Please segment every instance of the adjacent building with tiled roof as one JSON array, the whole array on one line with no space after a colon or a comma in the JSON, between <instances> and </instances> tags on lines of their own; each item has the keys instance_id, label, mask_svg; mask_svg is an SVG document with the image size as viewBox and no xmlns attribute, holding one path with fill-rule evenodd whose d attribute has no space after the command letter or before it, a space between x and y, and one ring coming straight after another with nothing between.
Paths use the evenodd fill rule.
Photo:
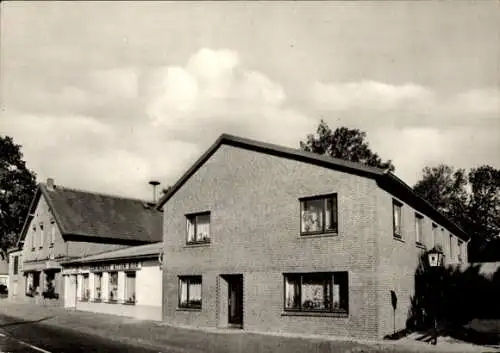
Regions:
<instances>
[{"instance_id":1,"label":"adjacent building with tiled roof","mask_svg":"<svg viewBox=\"0 0 500 353\"><path fill-rule=\"evenodd\" d=\"M12 264L17 256L17 262L22 270L13 280L17 282L11 287L16 289L10 296L19 299L35 298L56 299L51 302L59 304L58 298L63 292L63 282L61 276L61 262L106 251L161 241L161 213L145 201L72 189L54 184L53 179L48 179L46 183L40 183L34 196L18 242L19 251L10 253Z\"/></svg>"},{"instance_id":2,"label":"adjacent building with tiled roof","mask_svg":"<svg viewBox=\"0 0 500 353\"><path fill-rule=\"evenodd\" d=\"M379 338L405 327L414 289L414 277L421 253L437 245L443 247L447 264L466 263L468 235L424 200L416 195L411 188L389 171L284 147L229 135L222 135L160 200L158 207L163 209L164 227L163 306L164 320L172 324L206 327L236 327L251 331L276 332Z\"/></svg>"}]
</instances>

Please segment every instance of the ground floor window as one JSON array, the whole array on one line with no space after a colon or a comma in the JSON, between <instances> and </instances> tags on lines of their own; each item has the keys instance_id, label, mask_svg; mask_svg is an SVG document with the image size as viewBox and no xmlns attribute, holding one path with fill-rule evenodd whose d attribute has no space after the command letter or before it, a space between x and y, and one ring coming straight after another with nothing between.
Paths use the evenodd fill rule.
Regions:
<instances>
[{"instance_id":1,"label":"ground floor window","mask_svg":"<svg viewBox=\"0 0 500 353\"><path fill-rule=\"evenodd\" d=\"M82 275L81 295L81 300L84 301L88 301L90 297L89 278L89 274L87 273Z\"/></svg>"},{"instance_id":2,"label":"ground floor window","mask_svg":"<svg viewBox=\"0 0 500 353\"><path fill-rule=\"evenodd\" d=\"M109 301L114 302L118 300L118 272L110 272L109 275Z\"/></svg>"},{"instance_id":3,"label":"ground floor window","mask_svg":"<svg viewBox=\"0 0 500 353\"><path fill-rule=\"evenodd\" d=\"M202 301L201 293L202 283L202 276L180 276L179 279L179 308L186 308L201 309Z\"/></svg>"},{"instance_id":4,"label":"ground floor window","mask_svg":"<svg viewBox=\"0 0 500 353\"><path fill-rule=\"evenodd\" d=\"M56 293L55 283L56 271L52 270L49 270L45 272L45 286L44 290L42 294L44 298L53 298L57 299L59 297L58 293Z\"/></svg>"},{"instance_id":5,"label":"ground floor window","mask_svg":"<svg viewBox=\"0 0 500 353\"><path fill-rule=\"evenodd\" d=\"M101 290L102 282L102 273L94 273L94 297L95 295L94 300L97 301L101 301L102 299L102 294Z\"/></svg>"},{"instance_id":6,"label":"ground floor window","mask_svg":"<svg viewBox=\"0 0 500 353\"><path fill-rule=\"evenodd\" d=\"M136 292L135 294L136 286L136 272L128 272L126 273L125 292L125 302L131 304L135 303L136 299Z\"/></svg>"},{"instance_id":7,"label":"ground floor window","mask_svg":"<svg viewBox=\"0 0 500 353\"><path fill-rule=\"evenodd\" d=\"M28 272L25 279L26 281L26 296L30 296L33 297L39 294L40 292L40 272L36 271L37 272Z\"/></svg>"},{"instance_id":8,"label":"ground floor window","mask_svg":"<svg viewBox=\"0 0 500 353\"><path fill-rule=\"evenodd\" d=\"M320 312L333 312L348 313L348 276L347 272L330 272L326 273L322 272L320 273L302 273L284 274L285 291L284 306L284 310L289 311Z\"/></svg>"}]
</instances>

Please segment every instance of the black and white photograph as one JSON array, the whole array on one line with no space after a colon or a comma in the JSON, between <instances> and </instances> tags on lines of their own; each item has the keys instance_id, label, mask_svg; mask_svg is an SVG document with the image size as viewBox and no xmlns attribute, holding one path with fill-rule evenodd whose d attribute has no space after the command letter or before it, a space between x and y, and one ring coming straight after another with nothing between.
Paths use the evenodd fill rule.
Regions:
<instances>
[{"instance_id":1,"label":"black and white photograph","mask_svg":"<svg viewBox=\"0 0 500 353\"><path fill-rule=\"evenodd\" d=\"M0 352L53 353L333 353L500 352L500 0L249 1L11 1L0 2Z\"/></svg>"}]
</instances>

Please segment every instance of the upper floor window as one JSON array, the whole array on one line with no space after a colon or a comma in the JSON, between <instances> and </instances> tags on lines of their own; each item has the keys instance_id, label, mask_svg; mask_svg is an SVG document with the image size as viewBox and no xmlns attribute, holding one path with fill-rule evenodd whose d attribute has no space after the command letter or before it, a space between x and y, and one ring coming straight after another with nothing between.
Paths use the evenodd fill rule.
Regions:
<instances>
[{"instance_id":1,"label":"upper floor window","mask_svg":"<svg viewBox=\"0 0 500 353\"><path fill-rule=\"evenodd\" d=\"M52 246L55 242L56 226L55 222L52 219L51 224L51 232L50 245Z\"/></svg>"},{"instance_id":2,"label":"upper floor window","mask_svg":"<svg viewBox=\"0 0 500 353\"><path fill-rule=\"evenodd\" d=\"M31 241L32 247L32 251L34 251L36 247L36 226L33 226L32 231Z\"/></svg>"},{"instance_id":3,"label":"upper floor window","mask_svg":"<svg viewBox=\"0 0 500 353\"><path fill-rule=\"evenodd\" d=\"M422 240L423 222L424 217L418 214L415 214L415 223L416 239L416 243L418 244L422 244Z\"/></svg>"},{"instance_id":4,"label":"upper floor window","mask_svg":"<svg viewBox=\"0 0 500 353\"><path fill-rule=\"evenodd\" d=\"M284 274L285 286L285 290L284 307L285 311L325 312L335 312L348 313L348 272L318 273L298 273Z\"/></svg>"},{"instance_id":5,"label":"upper floor window","mask_svg":"<svg viewBox=\"0 0 500 353\"><path fill-rule=\"evenodd\" d=\"M303 235L318 234L338 231L337 210L337 194L330 194L332 195L308 197L300 199L301 213L301 234Z\"/></svg>"},{"instance_id":6,"label":"upper floor window","mask_svg":"<svg viewBox=\"0 0 500 353\"><path fill-rule=\"evenodd\" d=\"M394 237L399 238L403 237L402 236L402 205L399 201L393 200L393 231Z\"/></svg>"},{"instance_id":7,"label":"upper floor window","mask_svg":"<svg viewBox=\"0 0 500 353\"><path fill-rule=\"evenodd\" d=\"M13 275L17 275L19 270L19 258L18 256L14 256L13 259Z\"/></svg>"},{"instance_id":8,"label":"upper floor window","mask_svg":"<svg viewBox=\"0 0 500 353\"><path fill-rule=\"evenodd\" d=\"M210 242L210 212L206 212L202 213L199 213L186 216L187 218L187 243L206 243Z\"/></svg>"},{"instance_id":9,"label":"upper floor window","mask_svg":"<svg viewBox=\"0 0 500 353\"><path fill-rule=\"evenodd\" d=\"M462 253L463 242L462 240L458 240L457 244L458 246L458 261L461 262L463 261L463 251Z\"/></svg>"},{"instance_id":10,"label":"upper floor window","mask_svg":"<svg viewBox=\"0 0 500 353\"><path fill-rule=\"evenodd\" d=\"M453 245L453 236L451 233L449 236L449 254L451 260L454 256Z\"/></svg>"},{"instance_id":11,"label":"upper floor window","mask_svg":"<svg viewBox=\"0 0 500 353\"><path fill-rule=\"evenodd\" d=\"M180 276L179 279L179 308L186 308L201 309L202 303L202 298L201 294L202 288L202 276Z\"/></svg>"},{"instance_id":12,"label":"upper floor window","mask_svg":"<svg viewBox=\"0 0 500 353\"><path fill-rule=\"evenodd\" d=\"M42 248L44 243L44 227L43 223L40 223L39 227L40 229L40 241L39 248Z\"/></svg>"},{"instance_id":13,"label":"upper floor window","mask_svg":"<svg viewBox=\"0 0 500 353\"><path fill-rule=\"evenodd\" d=\"M438 236L437 231L438 233L438 227L437 225L433 223L432 226L432 232L433 242L433 246L436 246L438 243Z\"/></svg>"}]
</instances>

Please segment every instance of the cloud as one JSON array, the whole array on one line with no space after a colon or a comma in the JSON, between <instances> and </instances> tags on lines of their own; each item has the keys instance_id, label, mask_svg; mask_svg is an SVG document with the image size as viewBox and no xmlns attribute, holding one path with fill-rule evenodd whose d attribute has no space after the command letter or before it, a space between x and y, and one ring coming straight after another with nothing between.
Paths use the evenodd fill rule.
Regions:
<instances>
[{"instance_id":1,"label":"cloud","mask_svg":"<svg viewBox=\"0 0 500 353\"><path fill-rule=\"evenodd\" d=\"M385 111L398 108L408 104L424 105L435 98L432 91L424 87L414 84L409 83L402 85L393 85L385 83L373 81L361 81L359 82L331 83L315 82L312 87L311 92L313 102L318 105L318 108L339 111L353 109L366 108L379 111Z\"/></svg>"},{"instance_id":2,"label":"cloud","mask_svg":"<svg viewBox=\"0 0 500 353\"><path fill-rule=\"evenodd\" d=\"M283 87L261 72L249 69L243 66L237 53L228 49L214 50L204 48L191 55L184 67L164 67L156 70L156 74L152 74L150 96L147 106L148 115L153 125L171 134L182 134L189 140L189 130L208 130L210 139L223 132L243 132L248 136L261 136L278 138L278 143L290 143L293 138L296 142L304 132L304 128L313 128L314 122L286 104L287 100Z\"/></svg>"}]
</instances>

